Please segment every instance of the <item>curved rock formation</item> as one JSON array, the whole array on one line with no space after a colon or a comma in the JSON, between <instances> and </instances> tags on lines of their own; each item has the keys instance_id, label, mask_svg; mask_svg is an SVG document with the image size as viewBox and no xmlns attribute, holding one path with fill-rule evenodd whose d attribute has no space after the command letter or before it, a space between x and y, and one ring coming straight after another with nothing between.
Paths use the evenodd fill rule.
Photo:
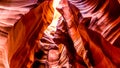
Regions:
<instances>
[{"instance_id":1,"label":"curved rock formation","mask_svg":"<svg viewBox=\"0 0 120 68\"><path fill-rule=\"evenodd\" d=\"M11 30L9 34L8 41L8 55L10 66L10 68L23 68L30 67L34 60L34 52L36 52L38 48L39 50L39 45L38 43L40 39L43 35L43 33L44 31L51 22L52 20L53 14L52 1L45 1L34 9L33 9L28 13L21 18L14 26Z\"/></svg>"},{"instance_id":2,"label":"curved rock formation","mask_svg":"<svg viewBox=\"0 0 120 68\"><path fill-rule=\"evenodd\" d=\"M8 36L7 43L5 47L0 47L0 56L2 55L6 57L4 58L2 57L0 64L1 67L9 68L42 68L49 67L51 68L56 67L60 68L64 67L69 68L73 67L74 68L87 68L85 67L91 68L95 67L96 68L116 68L120 67L120 48L119 50L120 44L120 1L118 0L60 0L60 2L58 6L56 6L58 11L61 15L56 18L57 22L56 21L52 21L54 18L55 11L56 11L54 6L52 6L53 4L53 0L38 0L39 4L29 11L27 14L23 15L19 21L12 27L9 33L8 34L9 29L10 28L4 29L4 27L0 27L0 39L1 39L1 36L7 37L7 34ZM53 22L57 23L56 30L56 32L54 28L53 32L48 26ZM0 41L1 42L5 42L6 44L6 39L2 38L2 41L1 40ZM48 33L44 31L48 28Z\"/></svg>"},{"instance_id":3,"label":"curved rock formation","mask_svg":"<svg viewBox=\"0 0 120 68\"><path fill-rule=\"evenodd\" d=\"M114 44L114 45L119 47L120 43L119 45L119 42L114 42L117 41L118 41L120 37L120 33L119 35L120 29L120 3L118 1L120 0L101 0L103 1L99 0L68 0L77 7L80 11L84 17L92 17L91 22L89 24L88 28L93 30L99 33L108 41L112 44Z\"/></svg>"},{"instance_id":4,"label":"curved rock formation","mask_svg":"<svg viewBox=\"0 0 120 68\"><path fill-rule=\"evenodd\" d=\"M119 56L120 58L119 51L120 53L120 49L112 45L102 37L99 33L100 32L96 33L97 31L95 33L95 29L94 31L89 27L91 24L91 22L87 22L85 19L85 21L80 17L79 19L79 15L71 5L71 4L66 1L68 0L61 0L60 4L57 8L60 13L61 13L64 18L65 19L68 30L68 32L74 44L75 49L76 49L77 54L81 57L82 57L83 60L87 66L88 67L104 68L108 67L109 68L115 68L119 67L120 61ZM107 24L107 18L109 19L110 18L111 20L110 21L115 24L118 25L119 23L119 14L120 13L116 14L117 12L115 13L116 17L115 15L112 19L111 16L112 12L114 10L108 10L108 15L106 16L109 16L104 18L103 21L105 23L109 26L108 22ZM118 19L117 20L117 22L112 22L112 20L115 20L114 17ZM80 64L82 63L79 63L80 62L76 57L75 61L76 60L75 62L77 62ZM69 49L69 47L74 47L73 46L73 45L65 45L68 46L67 49ZM118 2L114 2L118 5L115 7L119 7L120 5L119 6ZM113 26L118 29L115 30L119 31L119 27L117 27ZM118 37L119 39L119 32L117 32ZM75 65L76 66L79 68L79 64ZM99 19L97 20L101 20L104 16ZM99 23L100 22L95 22L95 24ZM75 53L73 54L77 56ZM111 2L112 1L108 2L111 3ZM76 4L78 3L77 1ZM112 5L107 5L110 6ZM105 25L100 25L103 26ZM114 37L113 35L112 37ZM104 21L105 20L105 22Z\"/></svg>"}]
</instances>

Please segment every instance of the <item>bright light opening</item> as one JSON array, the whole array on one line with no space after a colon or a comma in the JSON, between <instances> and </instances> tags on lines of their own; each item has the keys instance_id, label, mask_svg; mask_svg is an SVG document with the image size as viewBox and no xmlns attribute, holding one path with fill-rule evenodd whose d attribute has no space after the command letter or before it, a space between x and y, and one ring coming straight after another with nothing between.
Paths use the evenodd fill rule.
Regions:
<instances>
[{"instance_id":1,"label":"bright light opening","mask_svg":"<svg viewBox=\"0 0 120 68\"><path fill-rule=\"evenodd\" d=\"M54 14L52 22L45 31L45 33L51 36L50 34L51 32L55 32L56 30L56 26L61 15L56 9L56 8L59 4L60 0L53 0L53 5L52 5L54 9Z\"/></svg>"}]
</instances>

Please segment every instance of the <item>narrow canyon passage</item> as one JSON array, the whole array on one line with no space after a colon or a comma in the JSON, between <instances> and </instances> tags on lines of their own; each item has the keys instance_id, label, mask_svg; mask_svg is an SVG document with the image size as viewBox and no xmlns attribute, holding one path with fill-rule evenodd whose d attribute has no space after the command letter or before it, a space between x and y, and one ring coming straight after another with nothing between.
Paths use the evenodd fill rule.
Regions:
<instances>
[{"instance_id":1,"label":"narrow canyon passage","mask_svg":"<svg viewBox=\"0 0 120 68\"><path fill-rule=\"evenodd\" d=\"M1 0L0 3L0 68L65 68L99 68L119 68L120 66L120 33L120 0L66 0Z\"/></svg>"}]
</instances>

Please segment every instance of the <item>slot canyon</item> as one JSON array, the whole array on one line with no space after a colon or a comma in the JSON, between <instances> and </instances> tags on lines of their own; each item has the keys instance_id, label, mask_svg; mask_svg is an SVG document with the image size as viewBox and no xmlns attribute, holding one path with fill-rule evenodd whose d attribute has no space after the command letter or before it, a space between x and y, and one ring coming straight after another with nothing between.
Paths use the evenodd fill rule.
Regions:
<instances>
[{"instance_id":1,"label":"slot canyon","mask_svg":"<svg viewBox=\"0 0 120 68\"><path fill-rule=\"evenodd\" d=\"M120 66L120 12L120 0L0 0L0 68L119 68Z\"/></svg>"}]
</instances>

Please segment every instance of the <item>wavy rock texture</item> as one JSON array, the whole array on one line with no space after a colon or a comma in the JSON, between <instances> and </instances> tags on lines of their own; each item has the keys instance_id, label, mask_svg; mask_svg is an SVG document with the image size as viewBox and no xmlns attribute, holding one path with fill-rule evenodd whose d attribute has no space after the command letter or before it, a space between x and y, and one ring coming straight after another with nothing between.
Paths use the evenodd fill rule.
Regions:
<instances>
[{"instance_id":1,"label":"wavy rock texture","mask_svg":"<svg viewBox=\"0 0 120 68\"><path fill-rule=\"evenodd\" d=\"M120 5L119 0L67 0L61 0L59 5L57 6L57 10L63 15L59 18L58 23L56 27L56 31L55 32L51 32L52 37L44 33L45 29L50 25L53 19L54 10L52 6L52 1L44 0L46 1L41 0L38 2L42 2L36 7L31 10L26 14L22 16L20 20L16 23L16 19L18 20L17 16L12 24L15 23L15 25L11 28L8 27L6 30L3 26L1 27L0 28L0 45L1 45L5 47L0 47L0 56L4 56L5 57L0 57L0 66L2 67L9 68L43 68L48 67L52 68L55 67L60 68L64 67L71 68L71 67L76 68L87 68L85 67L92 68L116 68L120 67L120 48L119 50L120 44ZM1 42L6 43L6 39L8 43L4 46L5 44L1 44ZM14 13L10 14L14 16ZM7 40L6 38L8 34L8 38ZM5 5L6 3L1 3ZM4 2L5 0L0 1ZM11 24L7 24L5 25L9 25ZM20 5L19 3L18 6Z\"/></svg>"},{"instance_id":2,"label":"wavy rock texture","mask_svg":"<svg viewBox=\"0 0 120 68\"><path fill-rule=\"evenodd\" d=\"M30 1L20 0L18 4L18 1L14 0L13 0L0 0L0 68L9 68L8 61L7 55L8 56L7 52L8 50L6 44L8 38L8 34L10 30L14 25L24 14L28 13L31 8L33 8L33 7L37 1L36 2L34 1L35 2L28 0ZM28 3L29 1L29 5Z\"/></svg>"},{"instance_id":3,"label":"wavy rock texture","mask_svg":"<svg viewBox=\"0 0 120 68\"><path fill-rule=\"evenodd\" d=\"M99 0L68 0L77 7L80 11L84 17L92 17L91 22L89 24L88 28L93 30L99 33L108 41L112 44L114 44L114 45L119 47L119 45L120 45L118 41L120 40L119 37L120 39L120 12L119 14L120 10L120 4L117 0L113 1L115 0L101 0L103 1Z\"/></svg>"},{"instance_id":4,"label":"wavy rock texture","mask_svg":"<svg viewBox=\"0 0 120 68\"><path fill-rule=\"evenodd\" d=\"M10 66L10 68L23 68L30 67L34 60L34 52L36 52L39 48L38 43L43 34L43 33L47 26L51 23L53 14L52 1L45 1L34 9L33 9L28 13L21 18L14 26L11 30L8 37L8 54Z\"/></svg>"},{"instance_id":5,"label":"wavy rock texture","mask_svg":"<svg viewBox=\"0 0 120 68\"><path fill-rule=\"evenodd\" d=\"M78 68L82 65L83 65L84 68L84 66L85 65L81 64L79 60L81 56L83 60L86 65L91 68L91 67L102 68L100 67L104 68L108 67L109 68L115 68L119 67L120 61L119 56L120 58L119 51L120 53L120 49L115 46L112 45L102 37L99 33L99 30L98 33L92 30L89 26L90 24L91 26L91 22L90 22L86 20L84 20L84 16L82 21L82 19L79 15L81 15L77 12L78 10L75 11L75 8L71 6L71 4L66 0L61 0L61 1L58 7L57 8L60 13L61 13L64 18L65 19L68 30L68 34L70 35L71 40L72 40L77 53L77 54L75 52L74 55L77 56L78 53L78 57L79 56L80 56L78 60L77 57L75 57L75 61L72 62L77 63L79 64L74 64L75 68L78 67ZM117 20L113 18L119 18L119 14L120 13L116 14L117 12L114 14L117 15L112 18L111 17L112 11L114 11L109 9L108 14L109 17L107 17L104 19L111 18L110 22L112 20ZM115 7L119 7L120 6L118 2L114 2L118 5ZM68 45L70 46L66 48L69 49L69 47L73 47L73 45ZM119 23L119 19L117 19L118 20L117 22L117 26ZM109 3L113 2L111 1L113 0L109 1ZM95 22L95 24L96 24L100 22ZM118 29L115 29L119 31L119 26ZM78 3L77 1L75 5ZM98 19L98 20L102 20L100 19L102 18ZM80 21L79 18L79 16L80 17ZM120 34L118 33L117 33L118 35ZM112 5L107 5L110 6ZM104 23L106 23L105 21ZM68 46L67 44L66 46ZM119 45L119 42L118 43Z\"/></svg>"}]
</instances>

